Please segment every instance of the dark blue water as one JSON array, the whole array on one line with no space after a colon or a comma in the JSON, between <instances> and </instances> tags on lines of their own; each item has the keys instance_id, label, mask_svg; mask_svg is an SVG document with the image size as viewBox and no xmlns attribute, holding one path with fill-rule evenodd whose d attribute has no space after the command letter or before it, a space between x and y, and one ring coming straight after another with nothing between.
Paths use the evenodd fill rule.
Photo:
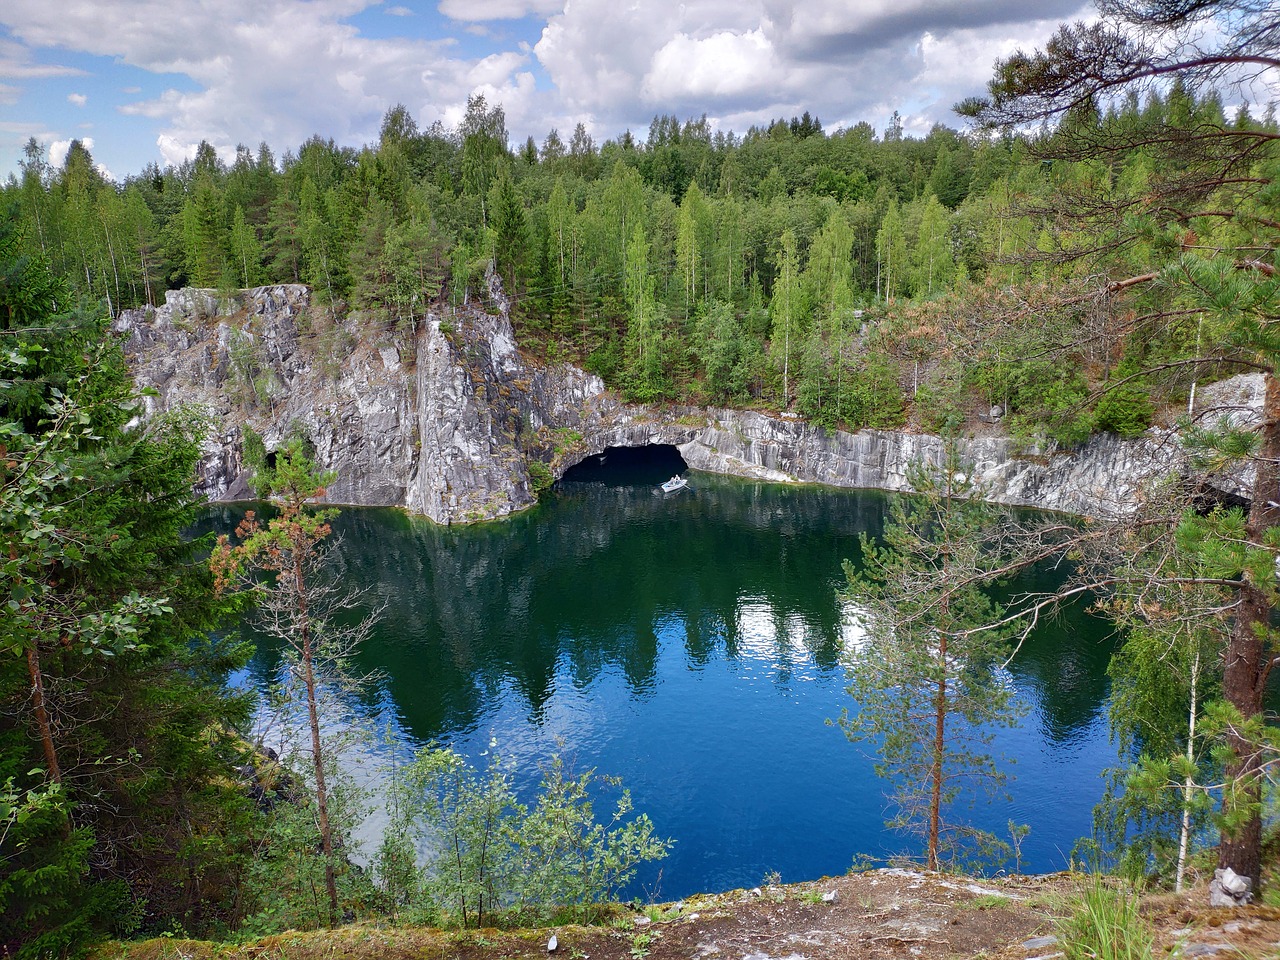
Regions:
<instances>
[{"instance_id":1,"label":"dark blue water","mask_svg":"<svg viewBox=\"0 0 1280 960\"><path fill-rule=\"evenodd\" d=\"M360 665L385 675L364 703L390 725L393 742L374 752L387 757L427 741L446 743L479 760L492 749L517 761L525 787L537 780L537 764L559 749L577 766L620 776L661 833L677 840L670 858L639 878L634 894L666 898L756 884L775 871L785 883L845 872L856 855L883 857L917 850L912 839L885 831L885 785L873 772L871 758L828 723L848 706L841 652L854 639L836 597L845 557L857 560L857 533L881 531L889 494L759 483L692 473L690 489L665 497L655 487L683 466L672 450L667 460L617 451L574 472L535 510L509 520L464 528L441 528L390 510L346 510L333 526L344 540L341 575L372 590L386 606L376 636L362 651ZM1100 771L1117 760L1106 731L1108 631L1078 610L1037 631L1007 672L1026 713L1016 728L998 731L993 752L1008 756L1010 798L955 812L1007 840L1007 821L1030 824L1021 862L1025 872L1061 869L1076 839L1089 833L1092 807L1101 794ZM265 643L251 671L250 682L265 683L275 670L275 655ZM1049 585L1049 579L1029 575L1017 589Z\"/></svg>"}]
</instances>

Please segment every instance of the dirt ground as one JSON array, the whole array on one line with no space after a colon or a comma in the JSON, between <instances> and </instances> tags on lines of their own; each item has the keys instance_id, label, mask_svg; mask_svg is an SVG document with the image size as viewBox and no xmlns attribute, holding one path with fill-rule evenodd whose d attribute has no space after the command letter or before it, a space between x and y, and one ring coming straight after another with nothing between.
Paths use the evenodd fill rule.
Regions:
<instances>
[{"instance_id":1,"label":"dirt ground","mask_svg":"<svg viewBox=\"0 0 1280 960\"><path fill-rule=\"evenodd\" d=\"M99 953L98 959L162 960L324 960L378 958L437 960L498 960L545 957L573 960L858 960L984 958L995 960L1049 960L1063 955L1053 935L1055 917L1061 916L1083 880L1066 874L973 881L951 876L900 870L879 870L811 883L766 887L698 897L640 912L622 911L609 926L571 926L517 932L492 930L446 932L416 928L357 925L330 932L284 934L236 947L170 939L115 946ZM1156 957L1280 958L1280 909L1258 906L1211 911L1203 888L1180 895L1163 894L1145 899L1142 910L1159 934Z\"/></svg>"}]
</instances>

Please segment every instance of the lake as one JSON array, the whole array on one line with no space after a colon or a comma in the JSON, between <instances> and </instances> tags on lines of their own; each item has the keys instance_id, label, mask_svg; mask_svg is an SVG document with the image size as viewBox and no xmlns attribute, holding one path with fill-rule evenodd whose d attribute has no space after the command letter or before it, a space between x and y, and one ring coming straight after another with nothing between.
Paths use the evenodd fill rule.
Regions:
<instances>
[{"instance_id":1,"label":"lake","mask_svg":"<svg viewBox=\"0 0 1280 960\"><path fill-rule=\"evenodd\" d=\"M663 899L757 884L775 873L786 883L846 872L855 856L918 852L911 838L884 830L886 784L874 775L872 758L828 722L852 705L846 691L841 651L857 639L837 599L844 558L858 560L858 532L880 533L892 494L768 483L692 473L686 490L664 496L656 486L684 466L673 447L610 451L577 467L534 510L503 521L448 529L387 509L345 509L333 525L343 540L338 573L386 605L374 636L360 652L360 667L383 676L356 707L376 715L391 737L357 764L377 785L376 763L433 740L481 761L492 750L516 761L525 789L537 781L537 765L558 750L578 768L621 776L635 802L676 845L667 861L638 878L633 894ZM1025 715L1015 728L997 730L993 752L1007 758L1009 798L957 812L1006 840L1008 820L1031 825L1021 850L1024 873L1063 869L1076 839L1090 832L1092 807L1102 794L1101 771L1118 759L1106 728L1109 628L1077 608L1038 630L1007 671ZM263 686L276 674L278 653L264 641L243 681ZM234 526L241 507L214 508L215 526ZM1049 586L1048 575L1027 575L1014 589Z\"/></svg>"}]
</instances>

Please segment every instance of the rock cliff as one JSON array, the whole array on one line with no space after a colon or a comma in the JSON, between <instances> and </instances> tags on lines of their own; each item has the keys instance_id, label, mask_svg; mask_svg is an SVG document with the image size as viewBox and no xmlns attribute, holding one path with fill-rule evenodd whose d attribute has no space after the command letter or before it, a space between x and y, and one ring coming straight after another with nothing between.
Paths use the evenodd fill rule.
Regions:
<instances>
[{"instance_id":1,"label":"rock cliff","mask_svg":"<svg viewBox=\"0 0 1280 960\"><path fill-rule=\"evenodd\" d=\"M908 465L917 460L941 462L945 444L935 436L886 431L828 432L792 418L725 409L657 408L622 404L597 378L569 365L533 362L517 349L500 287L491 280L487 308L437 309L408 331L362 326L358 318L334 319L299 284L262 287L221 298L212 290L170 291L162 307L124 312L115 324L146 396L147 414L191 404L209 418L209 437L197 489L213 500L244 499L249 493L242 449L246 425L259 433L272 451L293 431L310 437L319 463L338 472L328 498L337 503L402 506L442 523L496 518L524 508L535 501L535 487L608 446L674 444L693 469L773 480L905 490ZM1153 430L1134 442L1099 436L1074 452L1025 452L1006 437L961 439L960 453L995 501L1093 515L1124 513L1146 479L1181 469L1182 455L1172 433ZM1250 406L1259 388L1245 376L1202 395L1202 404Z\"/></svg>"}]
</instances>

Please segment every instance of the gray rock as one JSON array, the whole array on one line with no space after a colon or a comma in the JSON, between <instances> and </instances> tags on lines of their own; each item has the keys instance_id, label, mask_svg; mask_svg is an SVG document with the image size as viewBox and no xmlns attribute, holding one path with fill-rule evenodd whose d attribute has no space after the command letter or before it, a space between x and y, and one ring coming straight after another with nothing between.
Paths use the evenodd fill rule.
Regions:
<instances>
[{"instance_id":1,"label":"gray rock","mask_svg":"<svg viewBox=\"0 0 1280 960\"><path fill-rule=\"evenodd\" d=\"M558 941L557 936L553 934L548 941L546 949L549 954L556 951L558 947Z\"/></svg>"},{"instance_id":2,"label":"gray rock","mask_svg":"<svg viewBox=\"0 0 1280 960\"><path fill-rule=\"evenodd\" d=\"M1209 886L1209 901L1211 906L1220 907L1231 907L1243 905L1251 902L1252 898L1250 878L1240 876L1228 867L1215 870L1214 877Z\"/></svg>"},{"instance_id":3,"label":"gray rock","mask_svg":"<svg viewBox=\"0 0 1280 960\"><path fill-rule=\"evenodd\" d=\"M839 896L836 890L830 891L822 894L822 901L826 903L834 903L838 901Z\"/></svg>"},{"instance_id":4,"label":"gray rock","mask_svg":"<svg viewBox=\"0 0 1280 960\"><path fill-rule=\"evenodd\" d=\"M1202 957L1209 957L1229 951L1234 952L1234 948L1226 944L1195 943L1184 946L1179 955L1187 958Z\"/></svg>"},{"instance_id":5,"label":"gray rock","mask_svg":"<svg viewBox=\"0 0 1280 960\"><path fill-rule=\"evenodd\" d=\"M1020 947L1026 950L1034 950L1041 949L1052 946L1058 943L1058 937L1054 935L1044 935L1046 936L1035 937L1021 943Z\"/></svg>"},{"instance_id":6,"label":"gray rock","mask_svg":"<svg viewBox=\"0 0 1280 960\"><path fill-rule=\"evenodd\" d=\"M270 452L300 427L313 442L319 465L338 474L327 495L333 503L400 506L440 523L493 519L524 509L536 501L529 466L536 461L555 479L574 464L611 446L674 444L693 469L767 480L909 490L908 468L917 461L941 465L947 445L940 437L891 431L828 432L788 414L697 408L657 408L623 404L595 377L569 365L531 362L518 352L499 279L487 277L487 302L496 309L436 307L413 332L367 338L356 316L336 322L312 305L308 287L284 284L245 290L228 299L211 290L169 291L162 307L125 311L116 321L139 386L154 388L156 395L144 398L145 416L194 404L211 420L196 490L212 500L245 499L249 493L241 439L246 425L262 436ZM1093 516L1129 513L1144 481L1186 469L1175 434L1154 428L1134 441L1099 435L1077 450L1025 449L1002 436L961 439L958 452L989 500ZM1242 419L1260 396L1255 374L1212 385L1199 393L1197 411L1227 410ZM1213 480L1232 496L1247 493L1252 477L1244 475Z\"/></svg>"}]
</instances>

